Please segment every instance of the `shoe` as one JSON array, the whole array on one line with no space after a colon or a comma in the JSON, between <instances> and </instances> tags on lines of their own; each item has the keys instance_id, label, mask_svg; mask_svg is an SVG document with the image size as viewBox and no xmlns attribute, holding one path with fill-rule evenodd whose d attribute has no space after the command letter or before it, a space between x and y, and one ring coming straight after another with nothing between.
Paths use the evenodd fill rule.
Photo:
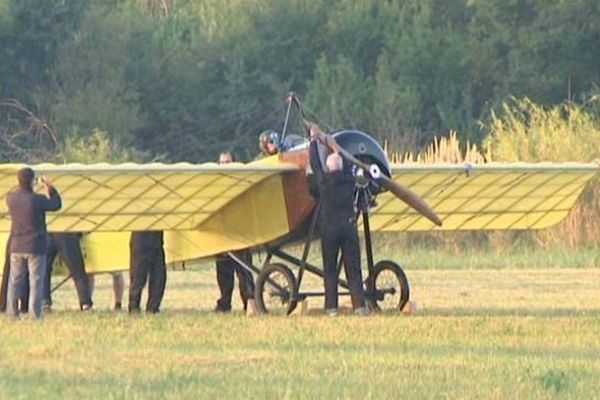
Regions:
<instances>
[{"instance_id":1,"label":"shoe","mask_svg":"<svg viewBox=\"0 0 600 400\"><path fill-rule=\"evenodd\" d=\"M52 311L52 306L50 304L46 303L47 304L43 304L42 309L44 313L51 313Z\"/></svg>"},{"instance_id":2,"label":"shoe","mask_svg":"<svg viewBox=\"0 0 600 400\"><path fill-rule=\"evenodd\" d=\"M82 304L80 307L81 311L86 311L91 310L92 306L93 305L89 304L85 303L87 304Z\"/></svg>"},{"instance_id":3,"label":"shoe","mask_svg":"<svg viewBox=\"0 0 600 400\"><path fill-rule=\"evenodd\" d=\"M325 312L328 316L333 317L337 317L339 314L339 312L337 308L333 308L331 309L326 309Z\"/></svg>"},{"instance_id":4,"label":"shoe","mask_svg":"<svg viewBox=\"0 0 600 400\"><path fill-rule=\"evenodd\" d=\"M116 311L118 311L122 310L122 303L120 302L115 302L114 309Z\"/></svg>"},{"instance_id":5,"label":"shoe","mask_svg":"<svg viewBox=\"0 0 600 400\"><path fill-rule=\"evenodd\" d=\"M354 310L354 314L360 316L368 316L369 314L369 310L365 307L359 307Z\"/></svg>"}]
</instances>

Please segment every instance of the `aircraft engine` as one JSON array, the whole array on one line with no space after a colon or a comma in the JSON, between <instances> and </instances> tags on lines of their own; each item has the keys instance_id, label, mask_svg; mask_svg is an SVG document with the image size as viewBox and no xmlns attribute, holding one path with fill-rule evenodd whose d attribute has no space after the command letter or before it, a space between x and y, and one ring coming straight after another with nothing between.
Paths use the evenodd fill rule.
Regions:
<instances>
[{"instance_id":1,"label":"aircraft engine","mask_svg":"<svg viewBox=\"0 0 600 400\"><path fill-rule=\"evenodd\" d=\"M343 130L332 135L340 146L360 160L370 166L369 171L357 171L357 181L364 186L365 182L365 175L369 175L373 179L378 179L381 174L391 178L391 170L390 165L384 150L377 141L367 134L363 132L355 130ZM376 194L384 190L382 188L370 182L369 187L371 194Z\"/></svg>"}]
</instances>

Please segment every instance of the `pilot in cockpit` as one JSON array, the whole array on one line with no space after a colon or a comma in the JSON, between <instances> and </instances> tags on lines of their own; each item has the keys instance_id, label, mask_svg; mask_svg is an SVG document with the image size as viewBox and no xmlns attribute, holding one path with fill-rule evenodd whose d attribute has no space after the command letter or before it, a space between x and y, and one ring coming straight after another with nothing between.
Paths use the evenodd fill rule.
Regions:
<instances>
[{"instance_id":1,"label":"pilot in cockpit","mask_svg":"<svg viewBox=\"0 0 600 400\"><path fill-rule=\"evenodd\" d=\"M259 143L260 157L265 157L274 155L279 152L279 135L276 131L272 130L266 130L260 134L259 139Z\"/></svg>"}]
</instances>

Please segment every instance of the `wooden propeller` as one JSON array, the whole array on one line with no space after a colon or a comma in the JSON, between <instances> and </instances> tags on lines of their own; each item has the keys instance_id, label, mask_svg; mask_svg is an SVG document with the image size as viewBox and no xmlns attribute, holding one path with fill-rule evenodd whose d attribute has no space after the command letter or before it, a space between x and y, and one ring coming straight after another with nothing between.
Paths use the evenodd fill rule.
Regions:
<instances>
[{"instance_id":1,"label":"wooden propeller","mask_svg":"<svg viewBox=\"0 0 600 400\"><path fill-rule=\"evenodd\" d=\"M380 173L378 167L368 165L355 157L339 145L332 136L323 133L317 125L304 120L305 127L311 136L315 137L332 150L340 154L351 163L364 170L374 180L380 185L391 192L402 201L438 226L442 226L442 222L433 209L419 196L415 193L384 175Z\"/></svg>"}]
</instances>

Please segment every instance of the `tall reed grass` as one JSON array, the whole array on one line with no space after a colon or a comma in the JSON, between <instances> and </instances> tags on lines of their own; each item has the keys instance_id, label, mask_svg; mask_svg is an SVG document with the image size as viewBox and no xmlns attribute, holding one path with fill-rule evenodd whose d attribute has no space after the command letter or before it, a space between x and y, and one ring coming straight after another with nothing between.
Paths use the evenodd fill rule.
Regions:
<instances>
[{"instance_id":1,"label":"tall reed grass","mask_svg":"<svg viewBox=\"0 0 600 400\"><path fill-rule=\"evenodd\" d=\"M591 162L600 158L600 120L598 116L598 103L594 97L582 104L567 102L548 108L537 104L526 98L520 99L513 98L503 104L500 111L492 114L488 123L482 123L480 127L487 132L482 149L468 142L462 144L457 133L452 131L445 137L436 138L424 151L415 153L398 153L385 146L392 163L482 163L494 161L499 162ZM596 246L600 241L600 181L596 177L585 190L574 208L565 220L553 227L541 231L521 232L503 232L437 233L433 235L417 235L419 243L431 243L456 249L466 246L486 246L495 251L510 249L516 245L547 250L552 248L563 247L572 249L582 246Z\"/></svg>"}]
</instances>

